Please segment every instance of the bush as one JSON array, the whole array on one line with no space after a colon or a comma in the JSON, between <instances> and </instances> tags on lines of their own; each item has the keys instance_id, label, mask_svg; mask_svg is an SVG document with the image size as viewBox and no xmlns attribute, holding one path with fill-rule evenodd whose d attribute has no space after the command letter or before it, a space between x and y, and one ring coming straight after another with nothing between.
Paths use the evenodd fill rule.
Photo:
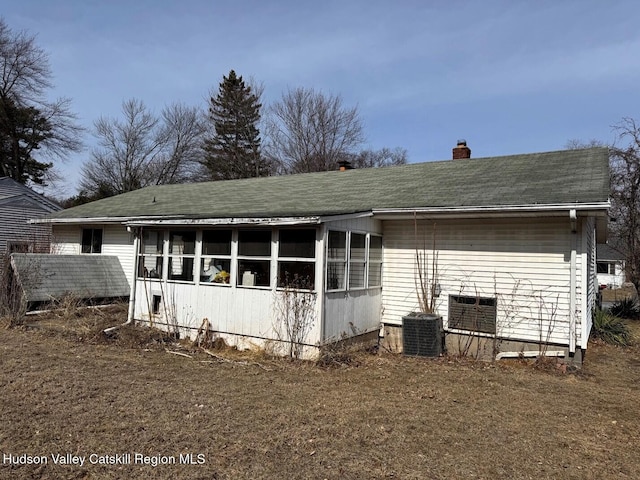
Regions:
<instances>
[{"instance_id":1,"label":"bush","mask_svg":"<svg viewBox=\"0 0 640 480\"><path fill-rule=\"evenodd\" d=\"M615 316L622 318L631 319L636 319L640 318L640 307L636 299L626 298L628 299L623 299L616 302L614 304L610 309L610 313Z\"/></svg>"},{"instance_id":2,"label":"bush","mask_svg":"<svg viewBox=\"0 0 640 480\"><path fill-rule=\"evenodd\" d=\"M631 334L628 328L619 317L617 317L606 311L600 310L599 309L595 311L593 319L592 337L603 340L604 342L616 345L625 346L630 345L632 338Z\"/></svg>"}]
</instances>

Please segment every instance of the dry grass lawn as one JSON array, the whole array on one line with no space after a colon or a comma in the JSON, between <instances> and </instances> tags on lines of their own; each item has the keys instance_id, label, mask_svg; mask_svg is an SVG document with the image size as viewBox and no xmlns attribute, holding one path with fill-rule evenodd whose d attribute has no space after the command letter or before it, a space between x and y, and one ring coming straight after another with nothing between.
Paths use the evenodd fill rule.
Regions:
<instances>
[{"instance_id":1,"label":"dry grass lawn","mask_svg":"<svg viewBox=\"0 0 640 480\"><path fill-rule=\"evenodd\" d=\"M216 357L165 342L163 336L131 328L122 329L116 339L106 339L97 334L103 327L121 322L124 311L116 309L28 319L34 326L0 330L0 456L47 455L47 465L0 465L0 479L229 479L244 478L357 479L449 479L640 478L640 388L640 346L622 349L598 344L590 345L582 372L563 374L553 367L536 368L518 361L492 364L444 358L431 360L358 353L350 364L329 368L219 350ZM132 465L89 465L89 455L114 455L131 453ZM176 464L152 466L133 462L135 454L176 458ZM54 465L51 455L67 453L85 457L84 466ZM179 464L179 454L193 453L195 465ZM193 358L167 353L167 349L187 354Z\"/></svg>"}]
</instances>

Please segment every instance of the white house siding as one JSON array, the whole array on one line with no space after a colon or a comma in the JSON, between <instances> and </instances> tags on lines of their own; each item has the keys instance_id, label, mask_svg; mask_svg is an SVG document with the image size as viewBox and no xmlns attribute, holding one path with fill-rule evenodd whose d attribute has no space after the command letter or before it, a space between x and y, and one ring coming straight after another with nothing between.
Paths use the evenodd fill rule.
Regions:
<instances>
[{"instance_id":1,"label":"white house siding","mask_svg":"<svg viewBox=\"0 0 640 480\"><path fill-rule=\"evenodd\" d=\"M133 241L133 235L126 231L126 227L119 225L104 225L103 236L102 255L108 255L117 256L126 275L129 285L132 285L134 278L134 271L135 253Z\"/></svg>"},{"instance_id":2,"label":"white house siding","mask_svg":"<svg viewBox=\"0 0 640 480\"><path fill-rule=\"evenodd\" d=\"M53 236L52 253L59 254L81 254L82 232L82 228L103 228L103 235L102 254L105 255L117 256L129 283L131 286L134 276L134 267L135 255L132 235L129 234L124 226L120 225L53 225Z\"/></svg>"},{"instance_id":3,"label":"white house siding","mask_svg":"<svg viewBox=\"0 0 640 480\"><path fill-rule=\"evenodd\" d=\"M8 251L7 245L13 242L20 243L28 243L38 252L46 252L49 247L51 230L49 225L43 224L29 224L28 221L42 216L50 212L37 207L36 205L4 205L0 207L0 252Z\"/></svg>"},{"instance_id":4,"label":"white house siding","mask_svg":"<svg viewBox=\"0 0 640 480\"><path fill-rule=\"evenodd\" d=\"M182 336L195 337L205 318L209 321L211 330L232 344L240 347L265 346L265 340L277 341L287 337L278 328L276 299L278 292L271 289L252 288L218 285L138 280L136 286L135 319L156 322L166 327L178 326ZM306 344L316 345L320 338L320 323L315 321L307 336ZM153 296L161 296L160 311L159 315L149 315L153 302Z\"/></svg>"},{"instance_id":5,"label":"white house siding","mask_svg":"<svg viewBox=\"0 0 640 480\"><path fill-rule=\"evenodd\" d=\"M379 329L381 321L381 314L382 296L380 287L376 287L357 290L329 292L325 294L324 305L324 329L322 333L323 342L329 342L370 332ZM361 217L352 219L329 222L325 224L325 233L329 230L337 230L349 232L382 234L382 221L369 217Z\"/></svg>"},{"instance_id":6,"label":"white house siding","mask_svg":"<svg viewBox=\"0 0 640 480\"><path fill-rule=\"evenodd\" d=\"M579 331L579 337L576 345L586 348L593 321L593 312L595 307L597 291L596 254L596 223L595 218L591 217L586 219L582 223L582 242L584 246L584 250L581 256L581 270L586 283L586 295L581 295L581 319L582 327ZM581 283L581 286L585 284Z\"/></svg>"},{"instance_id":7,"label":"white house siding","mask_svg":"<svg viewBox=\"0 0 640 480\"><path fill-rule=\"evenodd\" d=\"M53 232L52 253L59 254L81 254L82 227L75 225L53 225Z\"/></svg>"},{"instance_id":8,"label":"white house siding","mask_svg":"<svg viewBox=\"0 0 640 480\"><path fill-rule=\"evenodd\" d=\"M497 336L516 340L567 344L570 326L570 279L571 237L568 214L566 218L453 220L419 221L419 242L431 259L434 227L439 281L442 291L437 301L437 312L443 316L444 326L448 328L448 295L461 295L497 298ZM384 221L383 320L385 324L401 325L403 315L418 309L414 263L416 242L413 221ZM576 276L577 286L581 281L580 255L581 238L576 238L577 257ZM575 330L580 333L579 316ZM577 294L576 304L579 309L580 299Z\"/></svg>"}]
</instances>

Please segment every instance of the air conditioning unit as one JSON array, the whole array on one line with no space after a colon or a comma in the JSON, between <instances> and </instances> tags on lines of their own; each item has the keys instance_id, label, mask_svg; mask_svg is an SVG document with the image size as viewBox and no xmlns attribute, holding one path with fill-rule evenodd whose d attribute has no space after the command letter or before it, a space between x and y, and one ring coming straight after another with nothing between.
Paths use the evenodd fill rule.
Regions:
<instances>
[{"instance_id":1,"label":"air conditioning unit","mask_svg":"<svg viewBox=\"0 0 640 480\"><path fill-rule=\"evenodd\" d=\"M443 330L442 317L433 314L417 313L412 313L402 318L402 325L403 351L404 355L430 357L437 357L441 355L443 342Z\"/></svg>"}]
</instances>

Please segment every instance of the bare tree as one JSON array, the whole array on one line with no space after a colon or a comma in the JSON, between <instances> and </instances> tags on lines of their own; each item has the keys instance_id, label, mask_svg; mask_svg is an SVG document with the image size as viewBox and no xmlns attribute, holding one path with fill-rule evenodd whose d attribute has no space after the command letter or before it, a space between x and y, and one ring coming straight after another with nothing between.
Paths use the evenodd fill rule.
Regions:
<instances>
[{"instance_id":1,"label":"bare tree","mask_svg":"<svg viewBox=\"0 0 640 480\"><path fill-rule=\"evenodd\" d=\"M607 145L603 142L599 140L592 139L587 142L585 142L579 139L571 139L565 144L565 148L570 150L590 148L599 147L606 147Z\"/></svg>"},{"instance_id":2,"label":"bare tree","mask_svg":"<svg viewBox=\"0 0 640 480\"><path fill-rule=\"evenodd\" d=\"M0 18L0 174L9 176L22 183L35 183L42 184L51 179L53 163L40 161L34 157L37 152L40 158L65 160L67 153L80 150L82 146L80 136L83 130L76 122L77 118L70 110L70 99L60 98L52 102L47 100L46 93L53 86L51 80L52 75L47 53L36 44L35 37L23 31L15 32L10 29L2 18Z\"/></svg>"},{"instance_id":3,"label":"bare tree","mask_svg":"<svg viewBox=\"0 0 640 480\"><path fill-rule=\"evenodd\" d=\"M408 154L406 149L399 147L392 150L386 147L379 150L363 150L358 153L352 158L351 163L352 167L357 168L364 168L381 167L397 165L403 165L407 163Z\"/></svg>"},{"instance_id":4,"label":"bare tree","mask_svg":"<svg viewBox=\"0 0 640 480\"><path fill-rule=\"evenodd\" d=\"M640 127L633 118L626 117L613 127L618 136L618 142L627 142L625 146L610 146L611 193L612 205L610 216L616 220L610 224L614 246L624 254L626 259L627 274L630 281L640 288Z\"/></svg>"},{"instance_id":5,"label":"bare tree","mask_svg":"<svg viewBox=\"0 0 640 480\"><path fill-rule=\"evenodd\" d=\"M93 151L91 160L83 166L81 189L90 194L105 196L123 193L151 185L185 182L191 180L199 164L201 139L203 132L202 113L196 108L178 104L173 104L165 108L159 117L150 112L141 100L133 99L123 102L122 111L124 116L123 120L102 117L95 122L95 134L100 146Z\"/></svg>"},{"instance_id":6,"label":"bare tree","mask_svg":"<svg viewBox=\"0 0 640 480\"><path fill-rule=\"evenodd\" d=\"M337 163L342 160L349 160L363 140L363 131L357 107L348 108L344 106L340 96L323 94L312 89L296 88L285 93L281 100L272 105L268 112L267 129L268 140L266 147L267 154L277 166L280 173L296 173L333 170L337 168Z\"/></svg>"}]
</instances>

